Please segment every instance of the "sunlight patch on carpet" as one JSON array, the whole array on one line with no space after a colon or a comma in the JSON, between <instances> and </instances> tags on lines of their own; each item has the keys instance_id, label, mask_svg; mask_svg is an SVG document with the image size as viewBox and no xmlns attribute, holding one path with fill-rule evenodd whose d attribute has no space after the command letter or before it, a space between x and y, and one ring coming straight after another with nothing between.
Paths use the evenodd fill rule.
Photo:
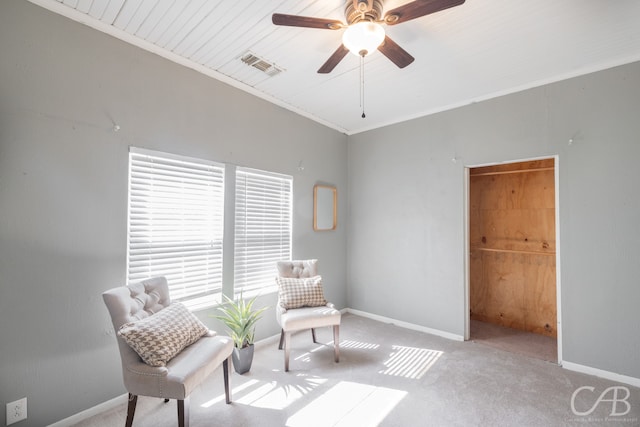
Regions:
<instances>
[{"instance_id":1,"label":"sunlight patch on carpet","mask_svg":"<svg viewBox=\"0 0 640 427\"><path fill-rule=\"evenodd\" d=\"M327 381L325 378L315 377L300 374L290 377L291 381L287 383L280 383L277 381L268 381L250 380L232 389L233 403L238 404L269 409L282 410ZM202 407L207 408L214 404L224 400L225 395L223 394L201 405Z\"/></svg>"},{"instance_id":2,"label":"sunlight patch on carpet","mask_svg":"<svg viewBox=\"0 0 640 427\"><path fill-rule=\"evenodd\" d=\"M311 350L311 351L303 353L300 355L294 358L295 361L300 361L308 363L311 361L311 357L310 359L311 353L315 350Z\"/></svg>"},{"instance_id":3,"label":"sunlight patch on carpet","mask_svg":"<svg viewBox=\"0 0 640 427\"><path fill-rule=\"evenodd\" d=\"M368 343L348 340L340 341L339 348L341 349L345 349L349 348L354 349L359 349L376 350L381 346L378 344ZM319 346L300 356L296 360L300 359L304 361L309 361L309 354L326 349L333 351L333 340L325 343L320 343Z\"/></svg>"},{"instance_id":4,"label":"sunlight patch on carpet","mask_svg":"<svg viewBox=\"0 0 640 427\"><path fill-rule=\"evenodd\" d=\"M236 387L232 388L231 393L233 397L238 393L258 383L260 381L253 379L255 380L250 380ZM225 394L221 394L215 398L208 401L202 404L201 407L208 408L219 402L223 401L225 398Z\"/></svg>"},{"instance_id":5,"label":"sunlight patch on carpet","mask_svg":"<svg viewBox=\"0 0 640 427\"><path fill-rule=\"evenodd\" d=\"M347 348L360 349L365 349L374 350L379 348L381 346L378 344L368 343L356 341L346 340L340 342L340 348L343 349Z\"/></svg>"},{"instance_id":6,"label":"sunlight patch on carpet","mask_svg":"<svg viewBox=\"0 0 640 427\"><path fill-rule=\"evenodd\" d=\"M288 419L286 425L288 427L349 427L353 426L366 427L378 426L400 401L408 394L404 391L358 383L342 381L314 400Z\"/></svg>"},{"instance_id":7,"label":"sunlight patch on carpet","mask_svg":"<svg viewBox=\"0 0 640 427\"><path fill-rule=\"evenodd\" d=\"M420 379L437 361L444 352L433 350L394 345L392 347L393 351L388 359L384 363L387 369L378 372L385 375L397 376L412 379Z\"/></svg>"}]
</instances>

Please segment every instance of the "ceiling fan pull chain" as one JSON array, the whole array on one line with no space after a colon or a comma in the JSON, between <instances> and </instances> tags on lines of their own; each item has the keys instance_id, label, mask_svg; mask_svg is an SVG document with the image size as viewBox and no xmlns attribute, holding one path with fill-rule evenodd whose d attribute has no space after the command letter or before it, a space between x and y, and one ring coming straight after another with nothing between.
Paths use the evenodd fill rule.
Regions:
<instances>
[{"instance_id":1,"label":"ceiling fan pull chain","mask_svg":"<svg viewBox=\"0 0 640 427\"><path fill-rule=\"evenodd\" d=\"M361 82L360 89L360 104L362 111L362 115L360 116L364 119L366 116L364 110L364 83L365 85L364 78L364 59L365 55L361 55L360 58L360 78Z\"/></svg>"}]
</instances>

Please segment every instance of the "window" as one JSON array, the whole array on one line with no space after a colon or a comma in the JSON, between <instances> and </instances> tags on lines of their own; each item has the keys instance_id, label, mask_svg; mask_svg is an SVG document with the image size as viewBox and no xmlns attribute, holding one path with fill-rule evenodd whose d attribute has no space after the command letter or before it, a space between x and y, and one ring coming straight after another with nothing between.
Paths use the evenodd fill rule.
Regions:
<instances>
[{"instance_id":1,"label":"window","mask_svg":"<svg viewBox=\"0 0 640 427\"><path fill-rule=\"evenodd\" d=\"M130 148L127 277L129 284L154 276L167 276L172 300L181 301L192 309L203 303L211 304L211 295L221 293L222 283L224 193L224 165L166 154Z\"/></svg>"},{"instance_id":2,"label":"window","mask_svg":"<svg viewBox=\"0 0 640 427\"><path fill-rule=\"evenodd\" d=\"M276 261L291 259L292 221L292 177L244 168L237 167L236 178L234 273L234 288L236 293L242 292L247 293L275 285Z\"/></svg>"}]
</instances>

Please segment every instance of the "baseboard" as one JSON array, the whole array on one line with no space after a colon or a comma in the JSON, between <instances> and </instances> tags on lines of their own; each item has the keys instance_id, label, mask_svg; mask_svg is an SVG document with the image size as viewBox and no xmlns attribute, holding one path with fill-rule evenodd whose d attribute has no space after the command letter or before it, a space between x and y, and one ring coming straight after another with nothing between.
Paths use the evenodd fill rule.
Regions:
<instances>
[{"instance_id":1,"label":"baseboard","mask_svg":"<svg viewBox=\"0 0 640 427\"><path fill-rule=\"evenodd\" d=\"M438 336L457 341L464 341L464 337L462 335L452 334L452 333L422 326L374 314L350 308L347 308L346 311L353 314L381 322L394 324L407 329L414 330Z\"/></svg>"},{"instance_id":2,"label":"baseboard","mask_svg":"<svg viewBox=\"0 0 640 427\"><path fill-rule=\"evenodd\" d=\"M277 334L263 338L254 342L254 345L256 349L264 347L269 345L273 345L274 343L278 343L278 342L280 338L280 332L277 333Z\"/></svg>"},{"instance_id":3,"label":"baseboard","mask_svg":"<svg viewBox=\"0 0 640 427\"><path fill-rule=\"evenodd\" d=\"M640 387L640 378L637 378L616 373L595 368L570 362L564 361L562 363L562 367L569 370L573 371L587 374L621 383L627 384L636 387Z\"/></svg>"},{"instance_id":4,"label":"baseboard","mask_svg":"<svg viewBox=\"0 0 640 427\"><path fill-rule=\"evenodd\" d=\"M126 393L121 395L80 412L69 417L49 425L48 427L71 427L82 421L99 414L112 409L120 405L127 403L128 395Z\"/></svg>"}]
</instances>

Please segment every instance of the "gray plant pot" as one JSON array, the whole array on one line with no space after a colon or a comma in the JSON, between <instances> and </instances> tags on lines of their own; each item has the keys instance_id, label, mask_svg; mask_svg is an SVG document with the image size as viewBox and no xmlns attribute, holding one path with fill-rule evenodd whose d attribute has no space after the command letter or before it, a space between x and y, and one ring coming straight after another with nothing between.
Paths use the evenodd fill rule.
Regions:
<instances>
[{"instance_id":1,"label":"gray plant pot","mask_svg":"<svg viewBox=\"0 0 640 427\"><path fill-rule=\"evenodd\" d=\"M239 374L243 374L249 371L251 367L254 353L254 345L252 344L248 346L240 349L234 347L232 355L233 364L235 371Z\"/></svg>"}]
</instances>

